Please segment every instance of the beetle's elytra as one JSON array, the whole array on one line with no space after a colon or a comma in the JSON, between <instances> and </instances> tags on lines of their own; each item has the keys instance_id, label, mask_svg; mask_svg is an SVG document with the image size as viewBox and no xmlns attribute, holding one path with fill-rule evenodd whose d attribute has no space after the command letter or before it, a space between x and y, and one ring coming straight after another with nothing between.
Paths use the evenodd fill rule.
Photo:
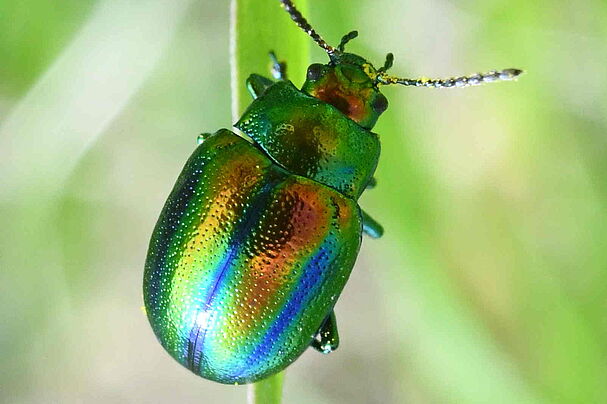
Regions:
<instances>
[{"instance_id":1,"label":"beetle's elytra","mask_svg":"<svg viewBox=\"0 0 607 404\"><path fill-rule=\"evenodd\" d=\"M357 256L363 233L379 238L384 230L358 206L357 200L363 191L374 184L373 176L380 153L379 137L371 131L379 116L387 107L387 99L378 91L381 85L396 84L433 87L458 87L516 78L522 71L513 69L450 79L404 79L388 75L393 59L390 53L383 67L376 69L362 57L343 51L347 42L357 36L356 32L346 34L337 48L328 45L312 28L289 0L279 0L292 19L328 53L330 63L310 65L302 90L297 89L285 77L284 66L273 57L276 82L253 73L246 82L254 100L235 126L248 136L248 141L225 128L205 137L186 164L163 209L152 236L146 261L143 290L147 314L154 332L165 349L180 363L202 377L222 383L250 383L279 372L296 359L310 345L324 353L336 350L338 343L337 327L333 308L348 278Z\"/></svg>"}]
</instances>

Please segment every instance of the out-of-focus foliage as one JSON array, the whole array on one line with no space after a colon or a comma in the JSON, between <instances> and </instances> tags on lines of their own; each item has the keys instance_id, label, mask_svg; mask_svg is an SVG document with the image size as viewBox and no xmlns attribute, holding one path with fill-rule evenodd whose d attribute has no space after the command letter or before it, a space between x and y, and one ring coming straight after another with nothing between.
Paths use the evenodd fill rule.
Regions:
<instances>
[{"instance_id":1,"label":"out-of-focus foliage","mask_svg":"<svg viewBox=\"0 0 607 404\"><path fill-rule=\"evenodd\" d=\"M19 96L43 73L50 63L68 43L87 16L95 2L91 0L63 0L59 2L34 0L15 1L3 0L0 4L0 54L3 55L2 69L0 69L0 90L6 95Z\"/></svg>"},{"instance_id":2,"label":"out-of-focus foliage","mask_svg":"<svg viewBox=\"0 0 607 404\"><path fill-rule=\"evenodd\" d=\"M607 116L607 7L603 1L541 3L518 0L395 2L309 0L309 21L333 44L348 30L359 29L360 35L348 48L380 65L389 50L396 55L394 73L404 76L445 76L515 66L528 71L519 81L460 90L385 88L391 105L375 129L383 141L383 154L377 174L378 187L362 196L361 205L383 223L387 233L382 240L365 240L359 261L336 309L342 342L339 351L325 358L310 350L286 372L285 403L478 403L607 402L606 292L607 288ZM100 0L0 2L0 219L0 317L0 385L2 402L245 402L245 388L218 385L196 378L171 360L158 345L141 310L141 276L148 239L160 209L180 169L194 147L197 133L231 126L227 4L207 0L153 1ZM314 61L327 58L310 44Z\"/></svg>"}]
</instances>

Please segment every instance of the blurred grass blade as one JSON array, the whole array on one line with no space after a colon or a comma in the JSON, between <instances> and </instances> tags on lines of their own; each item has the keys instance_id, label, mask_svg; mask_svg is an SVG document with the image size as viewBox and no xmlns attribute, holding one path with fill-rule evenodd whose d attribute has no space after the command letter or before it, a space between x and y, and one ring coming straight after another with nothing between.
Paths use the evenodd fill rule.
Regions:
<instances>
[{"instance_id":1,"label":"blurred grass blade","mask_svg":"<svg viewBox=\"0 0 607 404\"><path fill-rule=\"evenodd\" d=\"M279 60L287 62L287 73L289 78L296 85L302 84L309 61L309 50L311 41L291 20L286 12L282 8L277 0L232 0L231 7L231 59L232 111L233 119L237 120L240 115L250 103L251 99L246 89L245 82L248 76L253 73L269 76L270 60L267 52L274 50ZM296 5L305 16L307 9L307 0L299 0Z\"/></svg>"},{"instance_id":2,"label":"blurred grass blade","mask_svg":"<svg viewBox=\"0 0 607 404\"><path fill-rule=\"evenodd\" d=\"M291 20L281 7L278 1L258 0L232 0L231 7L231 38L230 42L231 64L232 117L235 122L250 103L251 99L246 89L245 81L251 73L256 73L269 76L270 60L267 52L274 50L280 61L287 61L287 76L297 85L302 83L309 61L310 40ZM284 374L280 373L253 385L249 389L249 403L264 404L277 404L281 402L282 383ZM306 15L307 0L299 0L296 6Z\"/></svg>"},{"instance_id":3,"label":"blurred grass blade","mask_svg":"<svg viewBox=\"0 0 607 404\"><path fill-rule=\"evenodd\" d=\"M4 151L0 164L4 185L1 190L8 193L14 186L29 187L39 190L41 186L47 185L51 191L61 190L56 185L63 181L87 149L121 111L151 72L168 44L192 0L180 0L169 2L146 0L135 3L116 0L107 0L99 4L88 21L57 60L4 119L0 127L0 150Z\"/></svg>"},{"instance_id":4,"label":"blurred grass blade","mask_svg":"<svg viewBox=\"0 0 607 404\"><path fill-rule=\"evenodd\" d=\"M71 316L73 306L67 286L60 231L56 225L58 197L64 192L64 186L73 169L89 147L121 112L152 71L185 14L191 0L166 1L144 0L136 3L117 0L107 0L99 3L87 21L62 53L25 96L17 102L0 124L0 205L3 209L3 234L0 238L0 265L3 269L0 279L0 284L11 286L1 293L8 303L3 305L10 318L4 318L0 350L12 371L0 376L0 384L5 381L28 380L28 364L38 356L46 356L41 345L32 348L33 328L37 338L53 328L72 329L80 320ZM81 232L88 231L84 223ZM19 336L11 339L3 336Z\"/></svg>"}]
</instances>

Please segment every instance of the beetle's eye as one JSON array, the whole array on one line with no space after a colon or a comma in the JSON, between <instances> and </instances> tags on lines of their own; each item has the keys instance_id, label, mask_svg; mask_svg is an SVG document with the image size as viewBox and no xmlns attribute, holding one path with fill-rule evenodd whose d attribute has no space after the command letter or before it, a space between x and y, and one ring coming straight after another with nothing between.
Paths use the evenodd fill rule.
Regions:
<instances>
[{"instance_id":1,"label":"beetle's eye","mask_svg":"<svg viewBox=\"0 0 607 404\"><path fill-rule=\"evenodd\" d=\"M372 107L376 113L382 113L387 109L388 105L388 101L386 97L382 94L378 94L375 98L372 104Z\"/></svg>"},{"instance_id":2,"label":"beetle's eye","mask_svg":"<svg viewBox=\"0 0 607 404\"><path fill-rule=\"evenodd\" d=\"M309 66L307 72L307 79L310 80L314 81L320 78L322 74L324 65L316 63Z\"/></svg>"}]
</instances>

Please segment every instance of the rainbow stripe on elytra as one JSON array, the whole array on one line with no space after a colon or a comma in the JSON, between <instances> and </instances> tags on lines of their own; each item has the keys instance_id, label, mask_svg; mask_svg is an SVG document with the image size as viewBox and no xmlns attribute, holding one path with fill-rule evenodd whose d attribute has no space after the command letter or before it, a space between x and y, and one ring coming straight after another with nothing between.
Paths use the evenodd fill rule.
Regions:
<instances>
[{"instance_id":1,"label":"rainbow stripe on elytra","mask_svg":"<svg viewBox=\"0 0 607 404\"><path fill-rule=\"evenodd\" d=\"M257 380L275 372L294 360L307 348L323 320L330 312L346 282L359 249L361 233L360 213L355 201L328 187L309 179L290 174L278 166L250 143L225 129L203 141L188 161L164 208L151 240L144 281L144 296L150 322L158 338L168 352L182 364L201 376L225 383L243 383Z\"/></svg>"}]
</instances>

